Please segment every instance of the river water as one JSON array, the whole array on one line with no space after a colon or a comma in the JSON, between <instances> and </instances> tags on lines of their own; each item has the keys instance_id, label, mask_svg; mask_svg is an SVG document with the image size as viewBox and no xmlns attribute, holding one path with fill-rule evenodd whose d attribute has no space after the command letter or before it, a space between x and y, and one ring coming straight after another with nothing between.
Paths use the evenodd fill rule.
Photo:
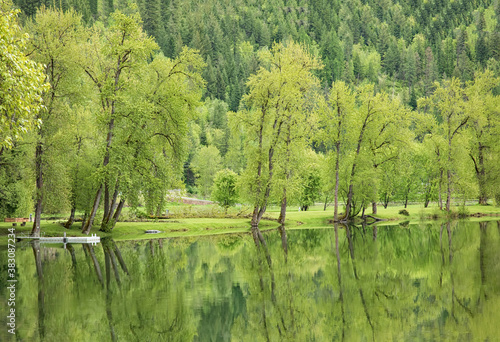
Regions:
<instances>
[{"instance_id":1,"label":"river water","mask_svg":"<svg viewBox=\"0 0 500 342\"><path fill-rule=\"evenodd\" d=\"M0 341L299 341L499 341L500 332L500 221L480 222L459 221L416 225L345 227L316 229L288 230L286 247L278 230L263 233L266 243L257 247L250 234L224 235L195 238L158 239L120 242L105 240L97 246L79 245L57 246L17 243L16 256L15 337L8 332L8 311L7 252L4 240L0 246L1 280L0 295L2 326L0 332Z\"/></svg>"}]
</instances>

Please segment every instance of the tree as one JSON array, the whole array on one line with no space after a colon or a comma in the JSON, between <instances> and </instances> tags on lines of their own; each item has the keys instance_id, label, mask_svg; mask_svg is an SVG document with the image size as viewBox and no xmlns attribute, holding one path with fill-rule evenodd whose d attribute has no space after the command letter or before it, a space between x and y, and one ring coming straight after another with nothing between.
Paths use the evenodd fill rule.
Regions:
<instances>
[{"instance_id":1,"label":"tree","mask_svg":"<svg viewBox=\"0 0 500 342\"><path fill-rule=\"evenodd\" d=\"M302 210L307 211L309 207L313 205L318 198L320 193L321 181L319 169L317 164L311 164L306 166L300 177L300 186L301 186L299 198L299 204Z\"/></svg>"},{"instance_id":2,"label":"tree","mask_svg":"<svg viewBox=\"0 0 500 342\"><path fill-rule=\"evenodd\" d=\"M197 176L197 183L200 193L204 197L209 196L211 191L214 180L214 178L219 170L221 169L222 163L222 159L220 155L219 151L216 147L212 145L213 146L202 146L196 153L191 164Z\"/></svg>"},{"instance_id":3,"label":"tree","mask_svg":"<svg viewBox=\"0 0 500 342\"><path fill-rule=\"evenodd\" d=\"M425 65L423 85L424 85L424 96L428 96L432 93L434 83L437 78L437 66L433 54L432 50L429 46L425 51Z\"/></svg>"},{"instance_id":4,"label":"tree","mask_svg":"<svg viewBox=\"0 0 500 342\"><path fill-rule=\"evenodd\" d=\"M1 0L0 5L0 156L5 149L12 148L15 140L19 140L27 131L42 124L36 116L43 107L42 102L42 93L48 89L43 73L43 66L27 57L25 49L29 38L27 34L22 34L17 22L17 17L19 10L12 9L12 3L8 0Z\"/></svg>"},{"instance_id":5,"label":"tree","mask_svg":"<svg viewBox=\"0 0 500 342\"><path fill-rule=\"evenodd\" d=\"M488 181L490 177L488 173L498 173L498 167L494 167L491 161L492 146L496 145L495 136L498 132L500 126L499 115L499 97L492 94L492 89L498 85L499 79L494 77L492 71L486 70L485 72L476 74L475 80L466 86L465 93L468 100L466 104L466 110L471 119L469 126L472 132L471 146L469 154L474 164L475 173L479 189L479 204L484 205L488 204L488 197L492 195L490 182Z\"/></svg>"},{"instance_id":6,"label":"tree","mask_svg":"<svg viewBox=\"0 0 500 342\"><path fill-rule=\"evenodd\" d=\"M334 29L332 31L323 33L323 36L321 40L322 43L321 52L325 66L322 73L323 75L323 80L328 86L335 80L340 79L341 74L344 66L343 59L344 54L341 47L339 39Z\"/></svg>"},{"instance_id":7,"label":"tree","mask_svg":"<svg viewBox=\"0 0 500 342\"><path fill-rule=\"evenodd\" d=\"M71 99L75 100L78 92L84 92L83 81L75 63L75 52L79 37L80 18L74 11L50 10L43 8L37 12L33 22L28 23L27 28L32 33L32 38L29 43L31 52L30 56L36 61L45 65L44 73L46 82L50 84L50 88L43 95L45 108L38 113L37 117L42 123L37 131L35 152L36 188L35 205L35 216L31 235L39 236L40 230L40 221L43 205L49 203L51 198L59 202L65 203L68 197L68 187L69 180L66 175L65 155L70 152L66 149L72 144L67 141L68 136L61 132L68 132L71 119Z\"/></svg>"},{"instance_id":8,"label":"tree","mask_svg":"<svg viewBox=\"0 0 500 342\"><path fill-rule=\"evenodd\" d=\"M486 34L484 31L486 28L486 24L484 15L484 11L480 10L479 13L477 27L477 32L478 36L475 47L476 60L479 62L482 67L484 67L489 57L489 51L488 46L486 40Z\"/></svg>"},{"instance_id":9,"label":"tree","mask_svg":"<svg viewBox=\"0 0 500 342\"><path fill-rule=\"evenodd\" d=\"M340 175L340 167L341 151L345 150L344 145L348 139L347 135L351 126L348 121L350 117L352 117L355 110L355 95L351 89L343 82L334 82L328 98L327 102L322 103L319 112L319 122L320 132L318 136L319 140L323 142L333 149L332 158L335 164L334 169L335 178L334 185L334 221L338 221L338 199Z\"/></svg>"},{"instance_id":10,"label":"tree","mask_svg":"<svg viewBox=\"0 0 500 342\"><path fill-rule=\"evenodd\" d=\"M238 193L236 185L237 183L237 174L231 170L225 169L217 172L214 178L212 191L211 198L221 206L225 209L226 213L228 208L236 203L238 199Z\"/></svg>"},{"instance_id":11,"label":"tree","mask_svg":"<svg viewBox=\"0 0 500 342\"><path fill-rule=\"evenodd\" d=\"M463 130L465 129L470 117L465 110L465 101L464 103L465 94L459 79L453 78L452 80L444 81L443 84L436 84L436 90L430 97L419 100L419 108L428 107L432 113L434 113L439 121L438 129L446 141L445 151L446 155L445 165L447 188L446 211L450 211L452 189L453 185L453 164L454 160L457 156L454 152L456 147L453 143Z\"/></svg>"},{"instance_id":12,"label":"tree","mask_svg":"<svg viewBox=\"0 0 500 342\"><path fill-rule=\"evenodd\" d=\"M381 93L375 94L373 85L369 84L361 87L357 90L356 97L359 104L356 109L353 116L351 126L353 137L355 142L350 153L351 158L349 170L347 177L348 185L346 200L346 209L344 215L344 219L350 219L357 214L355 206L355 183L364 179L359 177L358 168L368 168L367 163L375 168L387 158L391 159L391 156L387 157L387 153L390 154L394 147L390 132L394 129L398 127L397 116L401 108L399 102L392 102L386 93ZM382 159L377 160L379 153ZM373 155L367 155L368 150ZM359 189L363 189L362 185Z\"/></svg>"},{"instance_id":13,"label":"tree","mask_svg":"<svg viewBox=\"0 0 500 342\"><path fill-rule=\"evenodd\" d=\"M270 51L263 50L260 55L262 65L256 74L251 76L248 82L249 92L243 99L246 109L237 113L232 119L238 122L246 130L246 139L247 165L243 176L244 188L249 196L254 209L252 216L252 225L255 239L257 244L258 230L258 225L267 207L268 201L274 182L275 165L278 161L276 156L277 151L286 139L287 123L299 124L299 120L294 120L296 115L302 115L307 101L306 95L317 86L318 82L311 71L320 68L320 64L315 58L308 54L302 46L293 42L275 43ZM279 162L286 162L284 157Z\"/></svg>"},{"instance_id":14,"label":"tree","mask_svg":"<svg viewBox=\"0 0 500 342\"><path fill-rule=\"evenodd\" d=\"M395 39L391 39L389 42L388 47L384 55L383 64L385 70L389 75L393 76L398 74L399 72L401 61L401 56Z\"/></svg>"},{"instance_id":15,"label":"tree","mask_svg":"<svg viewBox=\"0 0 500 342\"><path fill-rule=\"evenodd\" d=\"M21 143L17 142L13 148L4 150L0 157L0 218L13 217L27 217L33 211L33 200L34 194L32 164L32 155L31 140L29 137L25 143Z\"/></svg>"},{"instance_id":16,"label":"tree","mask_svg":"<svg viewBox=\"0 0 500 342\"><path fill-rule=\"evenodd\" d=\"M135 72L145 65L149 57L158 47L152 38L147 37L140 27L140 16L136 13L128 16L120 12L116 12L111 15L110 25L108 29L94 27L87 41L82 47L83 52L80 64L84 71L93 83L100 97L102 120L107 128L105 132L106 137L103 160L101 167L102 172L99 186L95 196L90 215L82 231L88 234L91 230L96 213L100 203L102 193L104 188L104 222L108 220L115 215L114 210L119 208L112 205L110 195L113 186L116 194L118 194L118 186L112 184L113 178L108 166L115 133L115 122L124 117L125 113L120 111L120 105L124 104L121 95L133 85L132 79Z\"/></svg>"}]
</instances>

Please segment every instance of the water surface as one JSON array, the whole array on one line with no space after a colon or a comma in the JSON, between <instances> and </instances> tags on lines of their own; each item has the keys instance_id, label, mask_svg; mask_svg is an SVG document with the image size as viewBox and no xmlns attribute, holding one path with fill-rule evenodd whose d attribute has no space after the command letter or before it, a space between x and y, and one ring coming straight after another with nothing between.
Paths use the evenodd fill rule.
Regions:
<instances>
[{"instance_id":1,"label":"water surface","mask_svg":"<svg viewBox=\"0 0 500 342\"><path fill-rule=\"evenodd\" d=\"M287 255L279 231L264 232L266 244L257 247L250 235L226 235L209 237L118 242L107 240L95 247L74 245L68 247L17 243L16 339L7 332L6 241L2 241L0 256L2 271L0 294L2 325L0 341L332 341L496 341L500 335L500 223L492 222L457 222L407 226L332 228L287 231Z\"/></svg>"}]
</instances>

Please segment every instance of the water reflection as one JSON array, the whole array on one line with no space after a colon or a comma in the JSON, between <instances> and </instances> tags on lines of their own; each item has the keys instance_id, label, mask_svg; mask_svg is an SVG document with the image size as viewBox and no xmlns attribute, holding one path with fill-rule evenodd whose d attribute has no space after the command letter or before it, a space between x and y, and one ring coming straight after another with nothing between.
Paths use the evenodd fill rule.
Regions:
<instances>
[{"instance_id":1,"label":"water reflection","mask_svg":"<svg viewBox=\"0 0 500 342\"><path fill-rule=\"evenodd\" d=\"M498 334L500 295L500 222L450 222L452 223L384 227L379 225L358 227L337 225L328 229L305 230L276 230L253 235L225 235L212 237L119 242L104 238L100 247L85 245L81 248L68 245L66 250L34 244L16 252L19 270L18 307L18 339L34 341L166 341L313 341L334 340L345 341L374 340L494 340ZM0 332L0 340L11 341L5 332Z\"/></svg>"},{"instance_id":2,"label":"water reflection","mask_svg":"<svg viewBox=\"0 0 500 342\"><path fill-rule=\"evenodd\" d=\"M339 224L335 223L334 227L335 237L335 251L337 263L337 275L339 294L339 299L341 307L342 326L342 330L341 341L344 341L345 335L345 328L346 324L344 304L343 293L342 279L341 266L340 258L339 241L339 236L338 232L339 228ZM345 225L342 226L346 227Z\"/></svg>"},{"instance_id":3,"label":"water reflection","mask_svg":"<svg viewBox=\"0 0 500 342\"><path fill-rule=\"evenodd\" d=\"M34 256L36 268L37 277L38 295L38 332L40 341L43 341L45 336L45 296L44 287L43 270L41 252L40 245L39 241L35 241L31 243Z\"/></svg>"}]
</instances>

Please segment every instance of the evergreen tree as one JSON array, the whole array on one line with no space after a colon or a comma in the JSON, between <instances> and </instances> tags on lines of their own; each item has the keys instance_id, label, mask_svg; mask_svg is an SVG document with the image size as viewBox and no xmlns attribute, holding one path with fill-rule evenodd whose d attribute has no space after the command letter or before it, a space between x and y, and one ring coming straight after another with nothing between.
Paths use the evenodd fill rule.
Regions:
<instances>
[{"instance_id":1,"label":"evergreen tree","mask_svg":"<svg viewBox=\"0 0 500 342\"><path fill-rule=\"evenodd\" d=\"M323 78L322 76L323 82L330 86L333 81L340 79L342 73L343 65L343 53L339 38L338 39L337 35L334 29L332 31L324 33L324 37L322 39L323 44L321 49L321 53L323 57L324 64L324 68L322 72Z\"/></svg>"},{"instance_id":2,"label":"evergreen tree","mask_svg":"<svg viewBox=\"0 0 500 342\"><path fill-rule=\"evenodd\" d=\"M489 57L489 53L486 41L486 35L484 31L486 25L485 23L484 12L480 10L477 26L477 31L478 37L475 46L476 57L476 61L479 62L482 67L484 67Z\"/></svg>"},{"instance_id":3,"label":"evergreen tree","mask_svg":"<svg viewBox=\"0 0 500 342\"><path fill-rule=\"evenodd\" d=\"M389 75L393 76L398 74L400 66L401 60L399 51L395 39L393 39L389 42L387 50L383 58L383 65L384 69Z\"/></svg>"},{"instance_id":4,"label":"evergreen tree","mask_svg":"<svg viewBox=\"0 0 500 342\"><path fill-rule=\"evenodd\" d=\"M489 43L490 47L489 49L492 57L498 61L500 61L500 1L496 1L494 8L495 14L496 24L493 31L491 32L490 41L489 39L490 45Z\"/></svg>"}]
</instances>

